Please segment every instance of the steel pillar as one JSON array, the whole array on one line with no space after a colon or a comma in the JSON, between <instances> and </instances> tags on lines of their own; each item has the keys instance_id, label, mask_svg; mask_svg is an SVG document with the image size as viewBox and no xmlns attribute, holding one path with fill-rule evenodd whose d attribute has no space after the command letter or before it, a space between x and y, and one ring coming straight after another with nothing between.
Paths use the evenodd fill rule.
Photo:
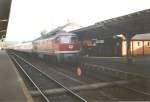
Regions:
<instances>
[{"instance_id":1,"label":"steel pillar","mask_svg":"<svg viewBox=\"0 0 150 102\"><path fill-rule=\"evenodd\" d=\"M126 34L124 35L126 38L126 53L127 51L126 56L126 62L130 64L132 64L133 61L131 51L131 40L134 35L132 34Z\"/></svg>"},{"instance_id":2,"label":"steel pillar","mask_svg":"<svg viewBox=\"0 0 150 102\"><path fill-rule=\"evenodd\" d=\"M127 54L126 55L127 63L132 63L132 59L131 50L131 39L130 38L126 38L127 46L127 52L126 50Z\"/></svg>"},{"instance_id":3,"label":"steel pillar","mask_svg":"<svg viewBox=\"0 0 150 102\"><path fill-rule=\"evenodd\" d=\"M145 55L144 52L145 48L144 50L144 41L142 41L142 47L143 57Z\"/></svg>"}]
</instances>

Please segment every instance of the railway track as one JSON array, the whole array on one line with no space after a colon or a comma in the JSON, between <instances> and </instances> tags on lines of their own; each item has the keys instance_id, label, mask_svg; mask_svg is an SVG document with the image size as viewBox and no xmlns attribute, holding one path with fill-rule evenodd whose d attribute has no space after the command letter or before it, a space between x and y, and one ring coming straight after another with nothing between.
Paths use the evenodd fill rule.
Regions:
<instances>
[{"instance_id":1,"label":"railway track","mask_svg":"<svg viewBox=\"0 0 150 102\"><path fill-rule=\"evenodd\" d=\"M87 83L87 82L83 80L77 79L67 73L62 72L60 69L55 67L57 69L55 70L56 71L50 70L56 74L55 72L60 72L56 75L60 74L60 75L65 78L63 80L67 79L72 80L73 83L78 83L73 85L67 86L68 82L67 84L63 83L69 89L76 94L80 96L85 100L81 100L77 98L71 98L71 101L71 102L75 101L89 101L87 102L94 101L111 100L111 101L122 100L136 100L135 98L138 96L137 100L150 100L149 94L146 93L141 91L130 88L125 87L126 85L139 81L139 78L141 81L141 78L133 76L128 78L120 77L121 80L109 81L103 81L101 80L106 80L106 78L103 79L99 78L97 79L101 82L91 83ZM63 102L66 102L67 98L69 98L71 97L66 97L69 95L65 93L68 91L58 85L54 85L47 81L46 83L50 85L52 87L46 87L46 89L44 84L41 85L42 91L44 95L48 96L48 99L56 100L59 102L58 99L58 98L66 100ZM97 74L98 74L100 70L104 70L104 72L107 72L107 69L101 68L98 72L97 68L92 66L92 69L88 64L88 67L82 69L88 71L88 74L86 75L94 75L92 74L96 72L92 70L96 70ZM25 59L21 57L17 55L13 55L13 57L11 57L19 63L20 63L21 63L20 67L21 66L23 61L28 62L29 65L31 65L31 67L36 66L35 63L33 65L27 61L29 61L32 62L31 60L26 61ZM33 97L40 97L43 95L37 90L31 90L30 92ZM105 75L105 76L112 73L112 71L108 71L109 73L102 74L102 76ZM20 62L15 58L18 58L19 60L18 56L21 59L24 59ZM108 75L115 79L119 76L115 77L117 76ZM64 68L63 67L63 71L67 69L68 72L70 69ZM40 77L39 75L40 79L39 81L41 82L42 80L41 75ZM39 69L41 68L37 67L36 68L41 70L44 71L44 69ZM97 76L101 77L101 73ZM58 79L57 80L62 83L63 82ZM45 66L41 66L39 67L43 67ZM51 78L55 78L54 76ZM47 72L46 75L47 73L49 77L49 75ZM68 75L67 76L67 77L64 76ZM70 84L72 83L70 82L69 82ZM36 73L38 72L33 72ZM61 74L63 73L64 75ZM122 75L125 76L127 75ZM130 80L128 79L131 78ZM122 94L117 94L120 93ZM71 96L73 97L72 94ZM25 66L27 66L26 64ZM120 75L119 73L118 75ZM72 78L69 78L70 77ZM123 94L125 95L122 95Z\"/></svg>"},{"instance_id":2,"label":"railway track","mask_svg":"<svg viewBox=\"0 0 150 102\"><path fill-rule=\"evenodd\" d=\"M122 81L124 82L120 81L116 81L116 82L111 83L113 82L107 83L100 83L88 85L82 85L84 86L80 85L82 86L70 87L71 90L79 91L82 90L87 90L94 89L105 86L107 87L108 86L112 86L116 84L121 84L128 83L128 81ZM55 94L62 93L62 92L58 92L61 90L63 90L63 92L64 95L64 92L67 92L65 91L64 90L63 88L56 88L56 90L53 86L54 90L48 89L49 90L44 90L43 92L49 95L51 95L51 92L53 94L54 93ZM32 96L39 96L42 94L38 91L31 91ZM102 97L106 97L102 99L109 99L110 101L110 97L106 96L107 95L103 96L102 94ZM24 61L28 63L32 66L33 66L33 65L23 59L24 58L19 58L24 60L22 61ZM17 58L17 56L20 57L18 55L14 54ZM81 84L81 82L77 81L75 82L77 82ZM35 73L37 72L33 72L31 73ZM34 75L37 77L39 76ZM13 59L15 60L14 57Z\"/></svg>"},{"instance_id":3,"label":"railway track","mask_svg":"<svg viewBox=\"0 0 150 102\"><path fill-rule=\"evenodd\" d=\"M58 80L62 80L61 82L65 84L66 86L70 87L70 86L90 84L94 83L105 82L118 81L118 79L114 78L113 79L111 75L111 77L107 75L107 77L105 74L101 73L95 74L92 73L85 70L86 71L82 71L82 68L80 68L82 72L81 72L82 74L81 75L77 75L77 68L73 66L67 65L56 65L49 62L46 62L46 61L42 59L43 60L33 57L33 58L29 56L25 56L21 54L19 55L21 56L37 67L41 70L45 71L48 74L52 75L52 76L57 78ZM99 74L102 76L100 77L99 78ZM72 84L69 83L74 83ZM67 81L64 81L65 80Z\"/></svg>"},{"instance_id":4,"label":"railway track","mask_svg":"<svg viewBox=\"0 0 150 102\"><path fill-rule=\"evenodd\" d=\"M98 65L104 67L102 66L106 67L116 70L118 70L126 72L133 73L133 74L136 73L144 77L149 77L150 79L149 72L150 71L149 68L150 64L146 63L150 60L148 58L146 59L141 59L140 61L136 61L139 59L133 58L133 60L134 60L132 64L127 64L125 58L118 58L120 59L116 58L111 58L113 59L109 58L111 59L107 58L99 58L101 59L97 58L83 58L82 61L83 59L83 63L93 64L94 65Z\"/></svg>"},{"instance_id":5,"label":"railway track","mask_svg":"<svg viewBox=\"0 0 150 102\"><path fill-rule=\"evenodd\" d=\"M145 82L150 80L149 77L143 76L143 75L130 72L128 72L116 69L101 65L90 64L88 63L84 63L84 67L82 67L86 69L84 70L93 70L97 72L103 72L103 73L111 75L113 77L115 77L119 79L126 80L138 79L141 80L139 84L138 82L137 85L140 84L141 86L141 82L143 85L144 83ZM138 90L139 89L136 89L140 87L134 88L133 88L130 86L123 86L124 88L135 91L136 92L147 95L148 96L150 96L150 92L146 91L148 92L144 91L146 92Z\"/></svg>"},{"instance_id":6,"label":"railway track","mask_svg":"<svg viewBox=\"0 0 150 102\"><path fill-rule=\"evenodd\" d=\"M20 67L18 68L22 68L21 69L31 82L36 88L38 92L39 92L46 102L50 102L50 99L43 93L43 89L39 87L41 86L39 85L38 84L32 77L30 77L29 71L34 70L35 73L39 73L36 75L40 75L42 78L42 76L46 78L48 79L46 80L48 80L52 83L57 85L55 86L58 86L66 90L69 94L70 95L76 98L74 98L77 102L77 100L83 102L87 102L86 100L77 94L73 92L73 91L66 87L62 84L56 80L55 79L44 72L43 72L30 63L19 56L15 54L11 54L12 57L11 57L15 63ZM24 67L25 66L27 67Z\"/></svg>"}]
</instances>

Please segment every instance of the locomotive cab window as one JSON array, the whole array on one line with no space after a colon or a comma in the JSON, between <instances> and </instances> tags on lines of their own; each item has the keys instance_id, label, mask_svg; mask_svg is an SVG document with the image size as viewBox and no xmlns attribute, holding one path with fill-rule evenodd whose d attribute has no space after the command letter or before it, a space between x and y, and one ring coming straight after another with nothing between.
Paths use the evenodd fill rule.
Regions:
<instances>
[{"instance_id":1,"label":"locomotive cab window","mask_svg":"<svg viewBox=\"0 0 150 102\"><path fill-rule=\"evenodd\" d=\"M76 36L60 36L59 39L60 37L59 42L62 43L77 43L78 41Z\"/></svg>"},{"instance_id":2,"label":"locomotive cab window","mask_svg":"<svg viewBox=\"0 0 150 102\"><path fill-rule=\"evenodd\" d=\"M70 36L61 36L60 39L60 43L70 43Z\"/></svg>"}]
</instances>

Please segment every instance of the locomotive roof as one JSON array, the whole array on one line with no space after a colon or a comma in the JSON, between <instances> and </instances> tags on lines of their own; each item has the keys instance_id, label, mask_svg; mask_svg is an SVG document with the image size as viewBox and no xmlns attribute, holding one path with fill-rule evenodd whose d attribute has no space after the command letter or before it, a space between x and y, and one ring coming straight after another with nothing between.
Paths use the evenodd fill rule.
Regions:
<instances>
[{"instance_id":1,"label":"locomotive roof","mask_svg":"<svg viewBox=\"0 0 150 102\"><path fill-rule=\"evenodd\" d=\"M76 34L63 31L55 34L51 34L47 33L47 34L40 37L32 41L35 41L48 38L54 37L60 35L76 35Z\"/></svg>"}]
</instances>

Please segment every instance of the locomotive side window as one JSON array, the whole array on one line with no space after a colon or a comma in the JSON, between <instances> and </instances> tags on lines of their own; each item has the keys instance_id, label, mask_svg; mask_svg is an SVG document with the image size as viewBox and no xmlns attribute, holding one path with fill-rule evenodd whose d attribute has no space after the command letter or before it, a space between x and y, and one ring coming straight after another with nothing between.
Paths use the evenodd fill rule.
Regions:
<instances>
[{"instance_id":1,"label":"locomotive side window","mask_svg":"<svg viewBox=\"0 0 150 102\"><path fill-rule=\"evenodd\" d=\"M56 43L60 43L60 37L57 37L55 40Z\"/></svg>"}]
</instances>

